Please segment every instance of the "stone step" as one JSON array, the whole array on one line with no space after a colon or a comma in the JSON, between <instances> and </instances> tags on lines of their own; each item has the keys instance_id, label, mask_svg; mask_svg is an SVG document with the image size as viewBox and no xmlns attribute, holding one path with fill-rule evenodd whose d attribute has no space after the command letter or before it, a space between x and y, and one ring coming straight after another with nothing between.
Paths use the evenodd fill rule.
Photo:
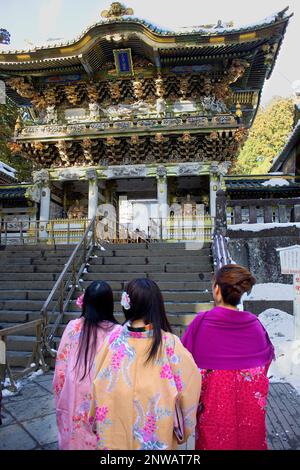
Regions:
<instances>
[{"instance_id":1,"label":"stone step","mask_svg":"<svg viewBox=\"0 0 300 470\"><path fill-rule=\"evenodd\" d=\"M63 269L64 266L49 264L41 265L37 264L33 265L11 265L7 264L1 266L1 273L61 273Z\"/></svg>"},{"instance_id":2,"label":"stone step","mask_svg":"<svg viewBox=\"0 0 300 470\"><path fill-rule=\"evenodd\" d=\"M14 273L9 272L5 273L0 272L0 280L2 285L2 281L23 281L21 280L34 282L39 281L54 281L58 278L59 274L59 273L56 274L51 272L47 273Z\"/></svg>"},{"instance_id":3,"label":"stone step","mask_svg":"<svg viewBox=\"0 0 300 470\"><path fill-rule=\"evenodd\" d=\"M162 291L162 294L165 302L202 302L210 302L213 300L212 297L212 293L210 292L184 291L186 292Z\"/></svg>"},{"instance_id":4,"label":"stone step","mask_svg":"<svg viewBox=\"0 0 300 470\"><path fill-rule=\"evenodd\" d=\"M22 335L18 335L20 336L12 336L8 337L7 344L7 350L10 352L15 351L19 351L32 352L35 345L36 339L37 338L33 335L27 335L29 336ZM60 337L55 337L54 340L57 345L59 345L60 339Z\"/></svg>"},{"instance_id":5,"label":"stone step","mask_svg":"<svg viewBox=\"0 0 300 470\"><path fill-rule=\"evenodd\" d=\"M184 282L179 280L175 280L173 281L159 281L158 284L162 291L172 291L176 292L181 291L185 292L186 291L194 291L198 293L208 290L210 293L211 289L211 281L188 282ZM116 291L121 290L119 291L124 291L124 281L110 281L109 283L112 289ZM82 288L86 289L90 285L91 281L84 281L82 284Z\"/></svg>"},{"instance_id":6,"label":"stone step","mask_svg":"<svg viewBox=\"0 0 300 470\"><path fill-rule=\"evenodd\" d=\"M171 273L169 272L165 273L157 272L155 273L149 273L148 278L152 279L157 282L162 281L211 281L211 273L184 273L179 276L178 273ZM84 280L87 281L104 280L109 283L112 281L120 281L127 282L133 279L139 278L143 278L147 277L146 273L144 270L143 272L121 273L120 272L114 273L88 273L84 275Z\"/></svg>"},{"instance_id":7,"label":"stone step","mask_svg":"<svg viewBox=\"0 0 300 470\"><path fill-rule=\"evenodd\" d=\"M7 280L3 279L5 280L1 280L0 287L0 292L3 291L8 291L17 289L18 290L22 290L26 291L26 290L34 288L35 291L42 290L46 290L50 293L51 290L55 282L51 281L45 281L39 280L38 282L34 282L34 284L32 280L17 281L15 280Z\"/></svg>"},{"instance_id":8,"label":"stone step","mask_svg":"<svg viewBox=\"0 0 300 470\"><path fill-rule=\"evenodd\" d=\"M35 336L25 336L21 335L19 336L9 336L7 342L7 349L9 352L12 351L17 351L32 352L35 344L35 340L36 340Z\"/></svg>"},{"instance_id":9,"label":"stone step","mask_svg":"<svg viewBox=\"0 0 300 470\"><path fill-rule=\"evenodd\" d=\"M0 321L1 325L5 323L9 323L20 324L40 319L41 318L40 314L40 310L1 310L0 313Z\"/></svg>"},{"instance_id":10,"label":"stone step","mask_svg":"<svg viewBox=\"0 0 300 470\"><path fill-rule=\"evenodd\" d=\"M13 289L7 290L0 290L0 301L3 300L39 300L41 301L45 299L46 300L49 294L49 290L16 290L12 288Z\"/></svg>"},{"instance_id":11,"label":"stone step","mask_svg":"<svg viewBox=\"0 0 300 470\"><path fill-rule=\"evenodd\" d=\"M130 256L135 257L147 256L151 256L151 253L159 253L163 256L187 256L187 253L190 257L193 253L196 255L201 255L202 256L209 255L209 252L205 253L201 251L197 250L194 251L181 249L179 250L172 248L167 248L159 251L147 250L142 250L132 251L116 249L109 252L108 250L105 252L100 252L102 256L107 256L112 253L113 256L128 257L130 252ZM95 252L96 255L99 256L99 252Z\"/></svg>"},{"instance_id":12,"label":"stone step","mask_svg":"<svg viewBox=\"0 0 300 470\"><path fill-rule=\"evenodd\" d=\"M129 273L133 272L137 273L141 272L146 273L165 272L169 272L184 273L184 272L197 273L204 271L209 271L210 267L209 263L202 264L188 265L181 264L179 265L165 264L145 264L112 265L90 265L88 268L88 272L93 273L107 273L108 276L112 273Z\"/></svg>"},{"instance_id":13,"label":"stone step","mask_svg":"<svg viewBox=\"0 0 300 470\"><path fill-rule=\"evenodd\" d=\"M7 351L7 356L9 364L12 367L20 367L25 368L28 364L29 361L31 357L31 352L21 351Z\"/></svg>"},{"instance_id":14,"label":"stone step","mask_svg":"<svg viewBox=\"0 0 300 470\"><path fill-rule=\"evenodd\" d=\"M35 258L31 257L24 257L22 258L19 256L15 258L6 257L0 256L0 260L1 266L6 263L13 266L16 265L21 265L19 266L26 265L37 265L46 264L65 265L69 258L69 256L63 257L42 257L40 256Z\"/></svg>"},{"instance_id":15,"label":"stone step","mask_svg":"<svg viewBox=\"0 0 300 470\"><path fill-rule=\"evenodd\" d=\"M89 263L95 266L102 265L110 266L111 265L132 265L139 264L137 265L158 264L189 264L189 265L202 263L208 263L211 267L211 258L209 255L201 256L197 255L193 256L167 256L155 254L156 255L144 257L128 257L104 256L90 259Z\"/></svg>"},{"instance_id":16,"label":"stone step","mask_svg":"<svg viewBox=\"0 0 300 470\"><path fill-rule=\"evenodd\" d=\"M3 246L3 248L0 252L18 253L22 252L22 254L26 252L33 252L33 253L46 251L57 252L64 252L62 251L68 252L66 251L71 252L75 249L75 245L59 245L37 244L33 244L29 245L23 244L25 245L11 245Z\"/></svg>"},{"instance_id":17,"label":"stone step","mask_svg":"<svg viewBox=\"0 0 300 470\"><path fill-rule=\"evenodd\" d=\"M1 300L0 303L0 314L1 316L1 311L26 311L24 312L39 311L43 307L44 301L45 300Z\"/></svg>"},{"instance_id":18,"label":"stone step","mask_svg":"<svg viewBox=\"0 0 300 470\"><path fill-rule=\"evenodd\" d=\"M195 302L193 303L202 302L208 302L212 301L212 293L208 292L188 291L181 292L175 291L162 291L163 298L165 302ZM113 292L115 302L120 302L123 290L118 290L114 289L114 294ZM80 294L76 293L73 299L75 301Z\"/></svg>"},{"instance_id":19,"label":"stone step","mask_svg":"<svg viewBox=\"0 0 300 470\"><path fill-rule=\"evenodd\" d=\"M162 291L163 298L165 302L195 302L193 303L202 302L209 302L213 300L212 293L208 292L188 291L181 292L177 291ZM123 290L113 290L114 302L120 302ZM75 301L80 294L81 293L74 293L73 300Z\"/></svg>"},{"instance_id":20,"label":"stone step","mask_svg":"<svg viewBox=\"0 0 300 470\"><path fill-rule=\"evenodd\" d=\"M132 265L131 264L125 265L98 265L100 264L95 265L91 264L88 268L88 273L106 273L108 277L110 274L117 273L133 273L131 272L139 273L154 272L160 269L160 265L145 265L147 264L139 265L136 264Z\"/></svg>"},{"instance_id":21,"label":"stone step","mask_svg":"<svg viewBox=\"0 0 300 470\"><path fill-rule=\"evenodd\" d=\"M34 336L35 334L35 328L33 327L29 327L31 328L28 328L19 333L15 333L14 336ZM0 328L3 329L9 328L15 326L16 326L16 322L8 321L2 321L0 318ZM21 323L23 323L22 321Z\"/></svg>"},{"instance_id":22,"label":"stone step","mask_svg":"<svg viewBox=\"0 0 300 470\"><path fill-rule=\"evenodd\" d=\"M175 302L165 301L165 307L167 313L196 313L201 310L207 310L210 305L210 302L201 302L200 298L199 300L195 298L193 302ZM81 310L76 304L75 300L70 302L68 308L68 312L73 312L77 313L77 317L80 314ZM115 302L115 312L122 312L122 308L119 302Z\"/></svg>"}]
</instances>

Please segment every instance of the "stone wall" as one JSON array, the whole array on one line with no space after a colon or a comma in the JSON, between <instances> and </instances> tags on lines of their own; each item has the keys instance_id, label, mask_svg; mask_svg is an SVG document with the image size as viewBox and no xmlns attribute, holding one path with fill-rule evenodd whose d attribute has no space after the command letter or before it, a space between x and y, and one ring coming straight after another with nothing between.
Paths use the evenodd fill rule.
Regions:
<instances>
[{"instance_id":1,"label":"stone wall","mask_svg":"<svg viewBox=\"0 0 300 470\"><path fill-rule=\"evenodd\" d=\"M289 227L279 227L263 230L257 232L249 231L232 231L229 226L227 234L229 238L229 249L233 260L237 263L249 268L256 278L258 283L265 283L267 282L292 284L292 276L281 274L279 255L275 248L290 246L300 243L300 229L295 226Z\"/></svg>"}]
</instances>

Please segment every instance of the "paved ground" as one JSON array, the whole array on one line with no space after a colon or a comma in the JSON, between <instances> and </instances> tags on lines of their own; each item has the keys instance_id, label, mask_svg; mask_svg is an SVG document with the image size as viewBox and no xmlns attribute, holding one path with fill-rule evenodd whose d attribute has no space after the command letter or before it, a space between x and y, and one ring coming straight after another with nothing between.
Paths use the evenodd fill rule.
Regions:
<instances>
[{"instance_id":1,"label":"paved ground","mask_svg":"<svg viewBox=\"0 0 300 470\"><path fill-rule=\"evenodd\" d=\"M0 450L57 450L57 432L52 391L52 372L38 377L28 384L17 395L3 399L3 424L0 428ZM300 450L300 396L296 393L295 389L288 384L271 384L267 422L268 426L269 448L276 450L289 449ZM187 447L192 450L193 441L191 440Z\"/></svg>"}]
</instances>

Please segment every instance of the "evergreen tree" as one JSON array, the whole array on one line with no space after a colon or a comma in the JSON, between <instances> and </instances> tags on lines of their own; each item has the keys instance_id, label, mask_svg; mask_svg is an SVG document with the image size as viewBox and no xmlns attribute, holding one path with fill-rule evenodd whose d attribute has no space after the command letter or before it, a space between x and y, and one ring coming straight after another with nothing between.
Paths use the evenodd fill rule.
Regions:
<instances>
[{"instance_id":1,"label":"evergreen tree","mask_svg":"<svg viewBox=\"0 0 300 470\"><path fill-rule=\"evenodd\" d=\"M17 171L17 176L19 181L31 181L32 164L24 159L23 157L17 154L13 154L10 149L8 143L12 139L14 131L15 124L19 113L19 109L12 100L8 99L7 100L6 104L0 104L0 160L16 169Z\"/></svg>"},{"instance_id":2,"label":"evergreen tree","mask_svg":"<svg viewBox=\"0 0 300 470\"><path fill-rule=\"evenodd\" d=\"M273 160L283 148L292 130L293 125L294 107L292 99L280 98L274 98L270 104L265 108L261 107L257 114L256 118L247 140L240 152L231 174L266 174L269 170Z\"/></svg>"}]
</instances>

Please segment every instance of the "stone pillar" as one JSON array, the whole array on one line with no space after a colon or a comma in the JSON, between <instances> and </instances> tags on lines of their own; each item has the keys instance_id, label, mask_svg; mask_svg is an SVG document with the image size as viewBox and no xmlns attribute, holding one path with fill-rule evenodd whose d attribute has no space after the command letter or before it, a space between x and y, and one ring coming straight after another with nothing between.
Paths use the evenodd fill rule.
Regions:
<instances>
[{"instance_id":1,"label":"stone pillar","mask_svg":"<svg viewBox=\"0 0 300 470\"><path fill-rule=\"evenodd\" d=\"M223 190L219 190L217 191L216 204L216 214L215 227L215 231L216 233L221 235L226 236L227 230L227 224L226 203L226 194Z\"/></svg>"},{"instance_id":2,"label":"stone pillar","mask_svg":"<svg viewBox=\"0 0 300 470\"><path fill-rule=\"evenodd\" d=\"M167 179L167 175L165 167L158 167L157 172L157 192L158 210L159 216L161 223L161 233L162 239L167 239L167 229L168 207L168 194Z\"/></svg>"},{"instance_id":3,"label":"stone pillar","mask_svg":"<svg viewBox=\"0 0 300 470\"><path fill-rule=\"evenodd\" d=\"M88 205L88 219L91 220L95 217L97 213L99 192L98 185L97 175L96 171L92 170L87 175L89 183Z\"/></svg>"}]
</instances>

